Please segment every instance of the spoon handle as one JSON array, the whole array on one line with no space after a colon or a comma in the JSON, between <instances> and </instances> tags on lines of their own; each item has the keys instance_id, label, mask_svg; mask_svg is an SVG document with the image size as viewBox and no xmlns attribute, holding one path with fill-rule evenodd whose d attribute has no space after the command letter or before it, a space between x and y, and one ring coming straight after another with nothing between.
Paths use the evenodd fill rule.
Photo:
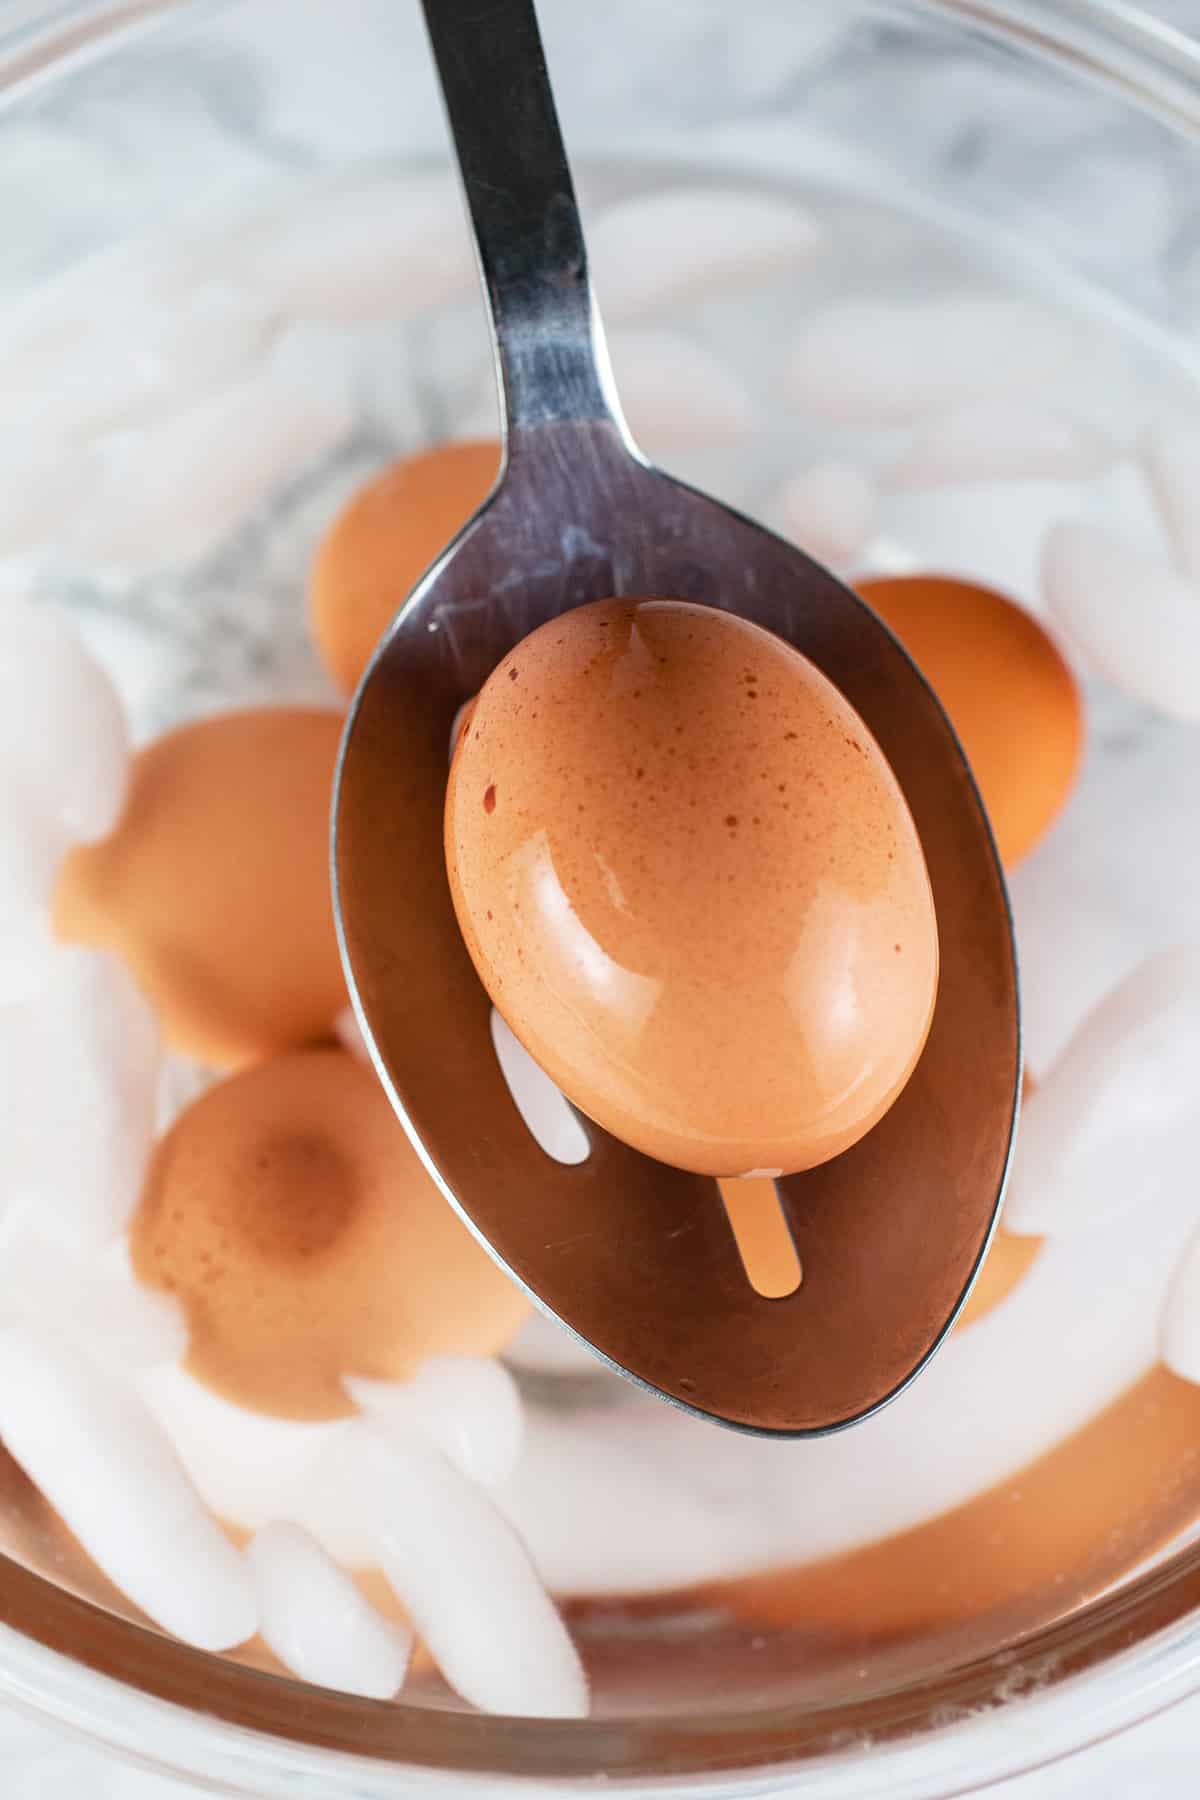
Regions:
<instances>
[{"instance_id":1,"label":"spoon handle","mask_svg":"<svg viewBox=\"0 0 1200 1800\"><path fill-rule=\"evenodd\" d=\"M554 421L616 418L602 329L591 295L581 221L553 98L533 0L424 0L424 12L460 167L489 310L510 449L521 430Z\"/></svg>"}]
</instances>

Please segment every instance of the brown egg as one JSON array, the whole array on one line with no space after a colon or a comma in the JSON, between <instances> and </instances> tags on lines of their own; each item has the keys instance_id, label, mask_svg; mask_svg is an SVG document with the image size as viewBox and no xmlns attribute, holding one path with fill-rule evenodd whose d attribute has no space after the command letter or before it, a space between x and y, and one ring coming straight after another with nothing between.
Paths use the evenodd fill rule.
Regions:
<instances>
[{"instance_id":1,"label":"brown egg","mask_svg":"<svg viewBox=\"0 0 1200 1800\"><path fill-rule=\"evenodd\" d=\"M985 1317L1015 1289L1030 1271L1041 1250L1042 1242L1039 1238L1012 1234L999 1225L975 1285L956 1323L956 1330L964 1330Z\"/></svg>"},{"instance_id":2,"label":"brown egg","mask_svg":"<svg viewBox=\"0 0 1200 1800\"><path fill-rule=\"evenodd\" d=\"M155 741L135 757L126 807L109 839L74 850L64 868L55 902L56 927L63 938L107 947L121 954L162 1016L165 1034L174 1046L211 1064L225 1068L326 1036L346 997L329 898L329 818L334 768L342 721L335 711L305 708L272 708L229 713L182 727Z\"/></svg>"},{"instance_id":3,"label":"brown egg","mask_svg":"<svg viewBox=\"0 0 1200 1800\"><path fill-rule=\"evenodd\" d=\"M1193 1533L1200 1513L1194 1466L1200 1422L1200 1390L1156 1364L1118 1398L1040 1457L981 1494L933 1518L852 1551L803 1565L694 1589L680 1600L698 1610L728 1609L744 1620L794 1631L800 1620L814 1645L829 1647L834 1657L847 1644L858 1657L942 1630L955 1633L948 1647L961 1654L963 1628L973 1628L972 1642L1013 1641L1118 1585L1133 1570Z\"/></svg>"},{"instance_id":4,"label":"brown egg","mask_svg":"<svg viewBox=\"0 0 1200 1800\"><path fill-rule=\"evenodd\" d=\"M529 1303L471 1236L426 1173L374 1075L343 1049L298 1051L246 1070L210 1089L182 1114L155 1152L130 1237L135 1271L143 1283L178 1295L190 1327L189 1367L199 1380L236 1402L264 1412L298 1418L332 1417L352 1411L340 1381L344 1374L403 1380L431 1353L489 1355L503 1347L529 1312Z\"/></svg>"},{"instance_id":5,"label":"brown egg","mask_svg":"<svg viewBox=\"0 0 1200 1800\"><path fill-rule=\"evenodd\" d=\"M1012 866L1038 842L1066 802L1079 769L1084 743L1084 717L1080 693L1068 665L1041 625L1020 607L988 589L950 578L920 576L860 580L856 588L901 640L937 694L960 737L978 783L1004 864Z\"/></svg>"},{"instance_id":6,"label":"brown egg","mask_svg":"<svg viewBox=\"0 0 1200 1800\"><path fill-rule=\"evenodd\" d=\"M596 602L538 629L503 660L486 683L453 758L446 808L446 852L454 903L467 946L495 1005L535 1059L582 1110L631 1145L676 1166L722 1176L804 1169L841 1152L879 1120L906 1083L925 1041L936 991L938 952L932 896L916 830L892 771L860 719L815 667L780 639L731 614L670 600Z\"/></svg>"},{"instance_id":7,"label":"brown egg","mask_svg":"<svg viewBox=\"0 0 1200 1800\"><path fill-rule=\"evenodd\" d=\"M501 448L495 440L453 442L403 459L383 471L358 492L335 519L320 544L312 568L309 599L311 624L318 651L330 674L346 694L354 690L380 637L412 587L490 491L500 468Z\"/></svg>"}]
</instances>

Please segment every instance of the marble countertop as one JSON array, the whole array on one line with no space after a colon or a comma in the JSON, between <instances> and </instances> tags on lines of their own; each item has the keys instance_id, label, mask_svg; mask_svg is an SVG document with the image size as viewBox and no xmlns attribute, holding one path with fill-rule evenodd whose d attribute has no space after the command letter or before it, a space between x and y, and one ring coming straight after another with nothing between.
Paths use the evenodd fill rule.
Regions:
<instances>
[{"instance_id":1,"label":"marble countertop","mask_svg":"<svg viewBox=\"0 0 1200 1800\"><path fill-rule=\"evenodd\" d=\"M1190 1800L1200 1785L1200 1696L1104 1744L1046 1770L1019 1778L992 1792L1023 1800ZM573 54L577 67L565 70L565 88L577 76L593 97L606 92L646 105L672 74L660 56L649 14L678 12L664 0L613 0L606 10L586 6L583 0L544 0L548 35L561 61ZM0 1713L0 1792L5 1800L177 1800L198 1790L167 1778L125 1766L70 1741L49 1727ZM307 23L313 33L312 79L328 83L324 128L328 147L349 141L373 149L373 133L387 143L390 120L359 108L352 86L339 93L339 69L322 57L329 40L330 12L321 21L316 0L301 0L287 12L289 34ZM770 44L740 41L737 34L715 32L709 44L713 80L740 81L742 108L771 91L775 75ZM79 181L81 167L68 156L55 157L26 134L19 149L16 175L0 154L0 196L32 171L40 185ZM774 7L757 2L755 17L776 17L775 39L797 27L819 39L836 33L836 0L799 6L796 0L774 0ZM271 121L276 147L289 152L297 115L311 111L310 96L303 91L304 56L292 54L295 85L278 103ZM245 45L261 47L283 15L282 0L262 0L248 12ZM1152 12L1200 37L1200 0L1154 0ZM410 125L414 141L436 141L441 126L425 97L416 99ZM693 0L699 12L716 21L735 14L710 0ZM355 0L377 23L384 10L376 0ZM407 19L400 33L407 54L417 40ZM129 151L113 130L115 164ZM231 109L246 102L235 86L228 90ZM231 155L227 173L238 180L240 163ZM10 271L0 247L0 284ZM13 21L0 28L0 42Z\"/></svg>"}]
</instances>

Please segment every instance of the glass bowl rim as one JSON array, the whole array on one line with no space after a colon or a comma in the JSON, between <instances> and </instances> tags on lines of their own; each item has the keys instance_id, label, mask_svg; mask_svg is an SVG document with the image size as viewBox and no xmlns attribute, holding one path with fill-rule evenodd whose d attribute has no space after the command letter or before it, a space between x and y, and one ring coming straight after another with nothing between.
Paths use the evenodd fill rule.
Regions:
<instances>
[{"instance_id":1,"label":"glass bowl rim","mask_svg":"<svg viewBox=\"0 0 1200 1800\"><path fill-rule=\"evenodd\" d=\"M0 1612L0 1699L151 1767L243 1795L388 1800L438 1789L499 1793L546 1779L562 1790L603 1778L608 1791L720 1796L817 1789L831 1800L948 1796L1030 1769L1110 1736L1200 1690L1200 1550L1182 1550L1135 1583L1002 1650L853 1702L652 1719L641 1717L570 1722L482 1717L421 1707L364 1702L223 1662L105 1612L5 1559ZM1200 44L1125 0L865 0L878 14L940 18L1102 85L1182 136L1200 137ZM191 0L69 0L64 6L32 5L0 43L0 103L7 103L185 11Z\"/></svg>"}]
</instances>

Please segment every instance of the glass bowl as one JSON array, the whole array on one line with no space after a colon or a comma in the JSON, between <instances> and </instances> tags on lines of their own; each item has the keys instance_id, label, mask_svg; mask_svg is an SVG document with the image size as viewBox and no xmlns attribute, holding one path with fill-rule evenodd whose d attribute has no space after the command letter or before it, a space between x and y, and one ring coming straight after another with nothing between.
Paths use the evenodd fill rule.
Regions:
<instances>
[{"instance_id":1,"label":"glass bowl","mask_svg":"<svg viewBox=\"0 0 1200 1800\"><path fill-rule=\"evenodd\" d=\"M307 643L302 598L311 549L337 503L388 457L444 435L491 428L487 348L462 227L415 241L411 259L371 255L389 200L449 180L447 146L416 7L357 0L333 10L315 0L138 1L22 10L0 36L0 185L8 228L0 255L0 353L10 414L1 432L0 575L71 607L85 640L116 677L138 736L230 703L330 697ZM1089 518L1152 534L1132 481L1149 423L1195 412L1200 291L1200 53L1129 6L1072 0L642 6L546 3L544 31L588 215L664 190L700 187L731 235L696 274L664 266L649 296L618 250L596 266L637 431L664 464L779 523L781 483L817 458L851 461L874 478L897 458L904 410L856 406L797 350L799 326L855 294L914 304L965 287L984 293L999 360L1021 358L1029 308L1074 322L1049 357L1048 382L1070 362L1077 414L1118 473L1090 495ZM371 1796L593 1782L642 1793L956 1794L1093 1742L1200 1687L1199 1480L1183 1466L1095 1558L1063 1569L973 1617L931 1616L890 1634L840 1613L814 1624L812 1587L743 1568L664 1583L664 1591L581 1596L568 1611L598 1694L594 1717L582 1723L477 1716L430 1677L389 1705L304 1686L247 1657L211 1657L156 1632L101 1575L12 1461L2 1465L0 1695L142 1761L245 1795ZM1111 893L1089 863L1064 899L1052 842L1013 878L1034 1067L1053 1061L1076 1021L1149 950L1196 934L1191 894L1145 881L1146 839L1128 815L1140 789L1116 783L1132 841ZM987 467L937 478L960 489L951 530L901 483L882 507L861 566L882 573L932 566L1010 587L1035 606L1038 537L1064 507L1059 473L997 487ZM1150 744L1169 817L1189 779L1187 726L1167 725L1115 685L1088 674L1091 800L1121 746ZM1130 1418L1105 1440L1106 1458L1139 1455L1136 1421L1168 1412L1185 1438L1200 1407L1151 1354ZM526 1379L531 1402L579 1418L632 1403L580 1369L543 1366ZM790 261L756 245L731 191L814 221L826 253ZM651 378L661 370L696 389L680 412ZM905 372L903 353L875 339L876 367ZM966 1537L953 1554L988 1557L995 1541ZM1076 948L1058 955L1064 917Z\"/></svg>"}]
</instances>

